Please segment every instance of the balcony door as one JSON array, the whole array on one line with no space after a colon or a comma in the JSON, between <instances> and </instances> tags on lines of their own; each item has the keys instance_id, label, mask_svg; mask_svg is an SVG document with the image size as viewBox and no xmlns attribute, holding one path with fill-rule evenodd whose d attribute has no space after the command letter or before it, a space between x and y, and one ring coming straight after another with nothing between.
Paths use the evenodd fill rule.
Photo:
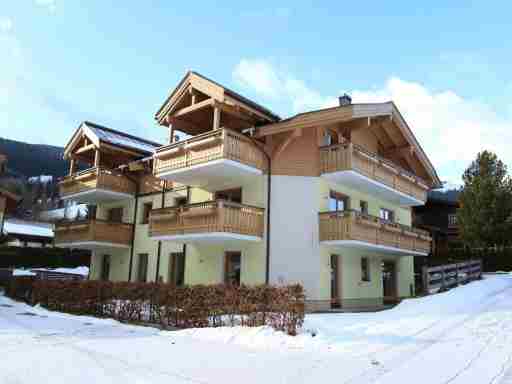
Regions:
<instances>
[{"instance_id":1,"label":"balcony door","mask_svg":"<svg viewBox=\"0 0 512 384\"><path fill-rule=\"evenodd\" d=\"M335 254L330 254L331 278L331 306L335 308L340 306L340 287L341 289L340 280L340 272L339 255Z\"/></svg>"},{"instance_id":2,"label":"balcony door","mask_svg":"<svg viewBox=\"0 0 512 384\"><path fill-rule=\"evenodd\" d=\"M148 261L148 254L139 254L138 270L137 277L137 281L140 282L147 282Z\"/></svg>"},{"instance_id":3,"label":"balcony door","mask_svg":"<svg viewBox=\"0 0 512 384\"><path fill-rule=\"evenodd\" d=\"M116 223L121 223L123 218L123 209L122 207L118 207L116 208L112 208L108 210L108 221Z\"/></svg>"},{"instance_id":4,"label":"balcony door","mask_svg":"<svg viewBox=\"0 0 512 384\"><path fill-rule=\"evenodd\" d=\"M182 252L170 253L169 268L169 273L168 282L176 286L184 286L185 268L185 254Z\"/></svg>"},{"instance_id":5,"label":"balcony door","mask_svg":"<svg viewBox=\"0 0 512 384\"><path fill-rule=\"evenodd\" d=\"M349 209L349 197L345 195L335 191L330 191L329 197L328 206L329 211L344 211Z\"/></svg>"},{"instance_id":6,"label":"balcony door","mask_svg":"<svg viewBox=\"0 0 512 384\"><path fill-rule=\"evenodd\" d=\"M383 261L382 264L383 293L384 301L395 301L397 297L397 288L396 267L396 263L393 261Z\"/></svg>"},{"instance_id":7,"label":"balcony door","mask_svg":"<svg viewBox=\"0 0 512 384\"><path fill-rule=\"evenodd\" d=\"M241 279L241 252L238 251L234 252L225 252L224 275L224 280L225 284L236 285L240 285Z\"/></svg>"}]
</instances>

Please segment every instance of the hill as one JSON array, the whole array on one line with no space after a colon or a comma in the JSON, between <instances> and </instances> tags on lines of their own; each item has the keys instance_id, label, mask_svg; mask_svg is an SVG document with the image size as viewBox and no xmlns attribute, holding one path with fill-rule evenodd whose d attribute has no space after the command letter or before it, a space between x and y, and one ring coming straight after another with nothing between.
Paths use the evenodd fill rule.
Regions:
<instances>
[{"instance_id":1,"label":"hill","mask_svg":"<svg viewBox=\"0 0 512 384\"><path fill-rule=\"evenodd\" d=\"M69 167L69 163L63 160L63 147L39 144L32 144L1 138L0 139L0 153L7 155L8 159L7 168L10 173L20 177L30 177L42 175L51 175L55 177L61 177L67 174Z\"/></svg>"}]
</instances>

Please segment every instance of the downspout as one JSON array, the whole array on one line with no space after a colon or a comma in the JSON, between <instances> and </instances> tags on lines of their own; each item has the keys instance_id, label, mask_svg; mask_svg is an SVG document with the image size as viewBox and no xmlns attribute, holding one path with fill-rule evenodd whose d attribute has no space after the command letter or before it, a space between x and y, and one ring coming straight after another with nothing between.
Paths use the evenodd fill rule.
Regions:
<instances>
[{"instance_id":1,"label":"downspout","mask_svg":"<svg viewBox=\"0 0 512 384\"><path fill-rule=\"evenodd\" d=\"M157 258L156 271L155 278L155 282L158 282L160 263L162 243L160 239L158 242ZM165 187L166 183L167 182L163 181L161 197L161 208L165 208Z\"/></svg>"},{"instance_id":2,"label":"downspout","mask_svg":"<svg viewBox=\"0 0 512 384\"><path fill-rule=\"evenodd\" d=\"M267 191L266 228L266 255L265 278L265 284L269 285L270 279L270 215L271 207L270 209L271 199L271 156L262 148L256 143L255 139L251 136L247 136L259 150L263 153L267 160L268 167L267 176Z\"/></svg>"},{"instance_id":3,"label":"downspout","mask_svg":"<svg viewBox=\"0 0 512 384\"><path fill-rule=\"evenodd\" d=\"M132 274L133 261L134 249L135 234L136 226L136 222L138 207L139 184L136 180L131 177L127 175L125 175L128 179L135 183L136 188L135 195L135 200L133 218L132 235L130 251L129 270L128 278L128 282L131 282Z\"/></svg>"}]
</instances>

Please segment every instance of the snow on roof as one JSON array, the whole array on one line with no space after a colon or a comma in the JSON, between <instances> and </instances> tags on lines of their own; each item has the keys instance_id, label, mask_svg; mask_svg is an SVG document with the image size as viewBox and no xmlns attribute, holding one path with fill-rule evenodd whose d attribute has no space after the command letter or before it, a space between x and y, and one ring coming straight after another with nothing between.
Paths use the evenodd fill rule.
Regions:
<instances>
[{"instance_id":1,"label":"snow on roof","mask_svg":"<svg viewBox=\"0 0 512 384\"><path fill-rule=\"evenodd\" d=\"M40 175L38 176L30 177L28 180L29 183L35 183L39 182L45 184L53 181L53 176L51 175Z\"/></svg>"},{"instance_id":2,"label":"snow on roof","mask_svg":"<svg viewBox=\"0 0 512 384\"><path fill-rule=\"evenodd\" d=\"M34 236L43 237L47 237L54 238L53 226L51 224L45 223L28 221L16 219L5 219L3 231L7 235L12 234Z\"/></svg>"},{"instance_id":3,"label":"snow on roof","mask_svg":"<svg viewBox=\"0 0 512 384\"><path fill-rule=\"evenodd\" d=\"M156 143L121 132L93 123L87 121L83 123L100 139L100 140L111 144L133 149L148 153L153 153L161 144Z\"/></svg>"},{"instance_id":4,"label":"snow on roof","mask_svg":"<svg viewBox=\"0 0 512 384\"><path fill-rule=\"evenodd\" d=\"M31 270L19 269L14 269L12 273L13 276L35 276L36 274L30 271Z\"/></svg>"}]
</instances>

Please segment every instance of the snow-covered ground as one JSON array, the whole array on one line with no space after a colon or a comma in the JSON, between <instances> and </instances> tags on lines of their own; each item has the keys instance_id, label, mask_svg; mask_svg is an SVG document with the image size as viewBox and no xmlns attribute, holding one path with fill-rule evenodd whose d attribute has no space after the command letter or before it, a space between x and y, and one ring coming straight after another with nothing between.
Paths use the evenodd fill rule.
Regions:
<instances>
[{"instance_id":1,"label":"snow-covered ground","mask_svg":"<svg viewBox=\"0 0 512 384\"><path fill-rule=\"evenodd\" d=\"M330 382L335 383L512 383L512 275L498 275L440 294L420 299L407 300L394 309L378 313L309 315L306 319L304 330L298 337L290 337L267 328L242 328L194 329L176 332L167 332L149 328L123 325L113 321L57 313L16 303L0 295L0 383L31 383L42 382L79 384L84 383L306 383Z\"/></svg>"}]
</instances>

